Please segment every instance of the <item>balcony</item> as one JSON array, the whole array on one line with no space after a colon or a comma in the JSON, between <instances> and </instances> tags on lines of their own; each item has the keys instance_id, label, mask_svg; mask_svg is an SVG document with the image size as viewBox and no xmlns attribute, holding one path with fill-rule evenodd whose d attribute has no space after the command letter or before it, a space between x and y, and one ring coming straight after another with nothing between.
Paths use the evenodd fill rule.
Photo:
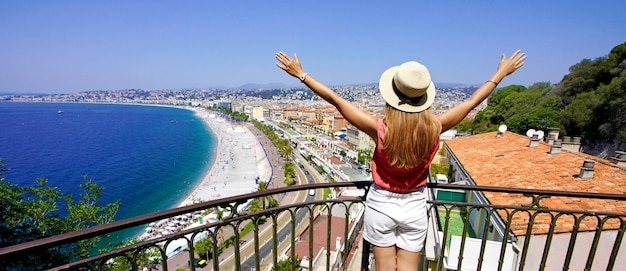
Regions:
<instances>
[{"instance_id":1,"label":"balcony","mask_svg":"<svg viewBox=\"0 0 626 271\"><path fill-rule=\"evenodd\" d=\"M63 249L78 241L130 229L149 230L144 240L58 266L49 266L43 262L31 262L35 266L44 266L50 270L140 270L144 267L154 270L294 270L375 270L370 247L361 237L364 195L369 190L369 181L301 185L268 190L158 212L0 249L0 263L5 264L19 260L28 260L30 255L38 255L50 249ZM626 265L626 243L623 239L626 228L626 213L615 213L586 210L569 210L566 205L558 209L545 207L541 202L560 198L587 199L597 204L625 206L626 195L618 194L583 193L432 183L428 183L429 205L429 231L426 244L421 256L419 270L615 270ZM470 200L483 193L512 195L527 199L527 203L514 205L497 205L477 203ZM249 214L244 207L250 199L269 197L283 197L282 205ZM196 220L194 225L167 232L154 232L150 229L177 219ZM202 239L209 240L210 248L206 254L196 255ZM217 209L222 210L220 219L206 221L207 214ZM342 191L334 197L327 198L328 191ZM300 259L299 263L283 259Z\"/></svg>"}]
</instances>

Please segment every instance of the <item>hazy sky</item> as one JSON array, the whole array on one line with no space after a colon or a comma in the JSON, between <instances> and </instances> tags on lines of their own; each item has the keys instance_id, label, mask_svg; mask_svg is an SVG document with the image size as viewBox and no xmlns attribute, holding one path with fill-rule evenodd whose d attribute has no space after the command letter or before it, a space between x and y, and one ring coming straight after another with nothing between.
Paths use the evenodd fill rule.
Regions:
<instances>
[{"instance_id":1,"label":"hazy sky","mask_svg":"<svg viewBox=\"0 0 626 271\"><path fill-rule=\"evenodd\" d=\"M419 61L429 67L434 82L457 83L483 83L495 70L500 56L521 49L529 55L525 66L502 83L528 85L538 82L558 83L571 66L586 58L593 59L607 55L614 46L626 42L626 1L534 1L265 1L20 1L0 0L0 92L73 93L86 90L205 88L210 87L235 87L249 83L281 83L297 86L298 81L275 67L274 54L278 51L298 54L306 71L329 85L375 83L385 69L409 60Z\"/></svg>"}]
</instances>

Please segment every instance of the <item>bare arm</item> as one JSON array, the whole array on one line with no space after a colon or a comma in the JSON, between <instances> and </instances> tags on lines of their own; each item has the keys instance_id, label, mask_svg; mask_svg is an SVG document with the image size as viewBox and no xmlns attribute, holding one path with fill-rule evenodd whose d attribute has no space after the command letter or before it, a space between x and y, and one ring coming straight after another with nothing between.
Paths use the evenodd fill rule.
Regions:
<instances>
[{"instance_id":1,"label":"bare arm","mask_svg":"<svg viewBox=\"0 0 626 271\"><path fill-rule=\"evenodd\" d=\"M337 94L326 85L309 75L307 75L303 82L308 87L319 96L337 108L340 113L353 125L373 138L376 138L376 126L377 128L376 118L365 111L357 107ZM276 59L280 62L275 65L297 79L305 73L296 54L295 53L293 59L283 52L276 53Z\"/></svg>"},{"instance_id":2,"label":"bare arm","mask_svg":"<svg viewBox=\"0 0 626 271\"><path fill-rule=\"evenodd\" d=\"M452 128L465 118L470 111L487 98L490 94L503 79L503 78L512 73L524 65L526 55L519 50L517 50L507 59L503 53L497 69L497 70L485 83L474 92L470 98L439 116L442 127L442 132L446 131Z\"/></svg>"}]
</instances>

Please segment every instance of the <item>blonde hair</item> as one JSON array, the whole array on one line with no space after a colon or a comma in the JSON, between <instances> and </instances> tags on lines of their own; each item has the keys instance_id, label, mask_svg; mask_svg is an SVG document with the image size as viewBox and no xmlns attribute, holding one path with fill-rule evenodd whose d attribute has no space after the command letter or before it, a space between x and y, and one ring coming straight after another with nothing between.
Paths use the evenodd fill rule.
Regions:
<instances>
[{"instance_id":1,"label":"blonde hair","mask_svg":"<svg viewBox=\"0 0 626 271\"><path fill-rule=\"evenodd\" d=\"M391 165L396 167L409 169L416 167L428 159L435 143L439 138L441 131L441 125L439 121L432 112L430 108L421 112L411 113L398 110L387 104L385 110L385 114L386 128L383 143L383 147Z\"/></svg>"}]
</instances>

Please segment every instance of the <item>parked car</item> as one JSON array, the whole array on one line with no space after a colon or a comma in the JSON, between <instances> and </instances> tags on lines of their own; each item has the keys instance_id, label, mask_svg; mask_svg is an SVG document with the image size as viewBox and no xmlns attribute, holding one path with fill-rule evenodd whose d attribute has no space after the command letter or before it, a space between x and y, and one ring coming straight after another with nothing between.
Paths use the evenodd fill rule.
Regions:
<instances>
[{"instance_id":1,"label":"parked car","mask_svg":"<svg viewBox=\"0 0 626 271\"><path fill-rule=\"evenodd\" d=\"M205 259L197 258L195 260L195 267L199 267L199 268L207 266L208 263L207 262Z\"/></svg>"}]
</instances>

